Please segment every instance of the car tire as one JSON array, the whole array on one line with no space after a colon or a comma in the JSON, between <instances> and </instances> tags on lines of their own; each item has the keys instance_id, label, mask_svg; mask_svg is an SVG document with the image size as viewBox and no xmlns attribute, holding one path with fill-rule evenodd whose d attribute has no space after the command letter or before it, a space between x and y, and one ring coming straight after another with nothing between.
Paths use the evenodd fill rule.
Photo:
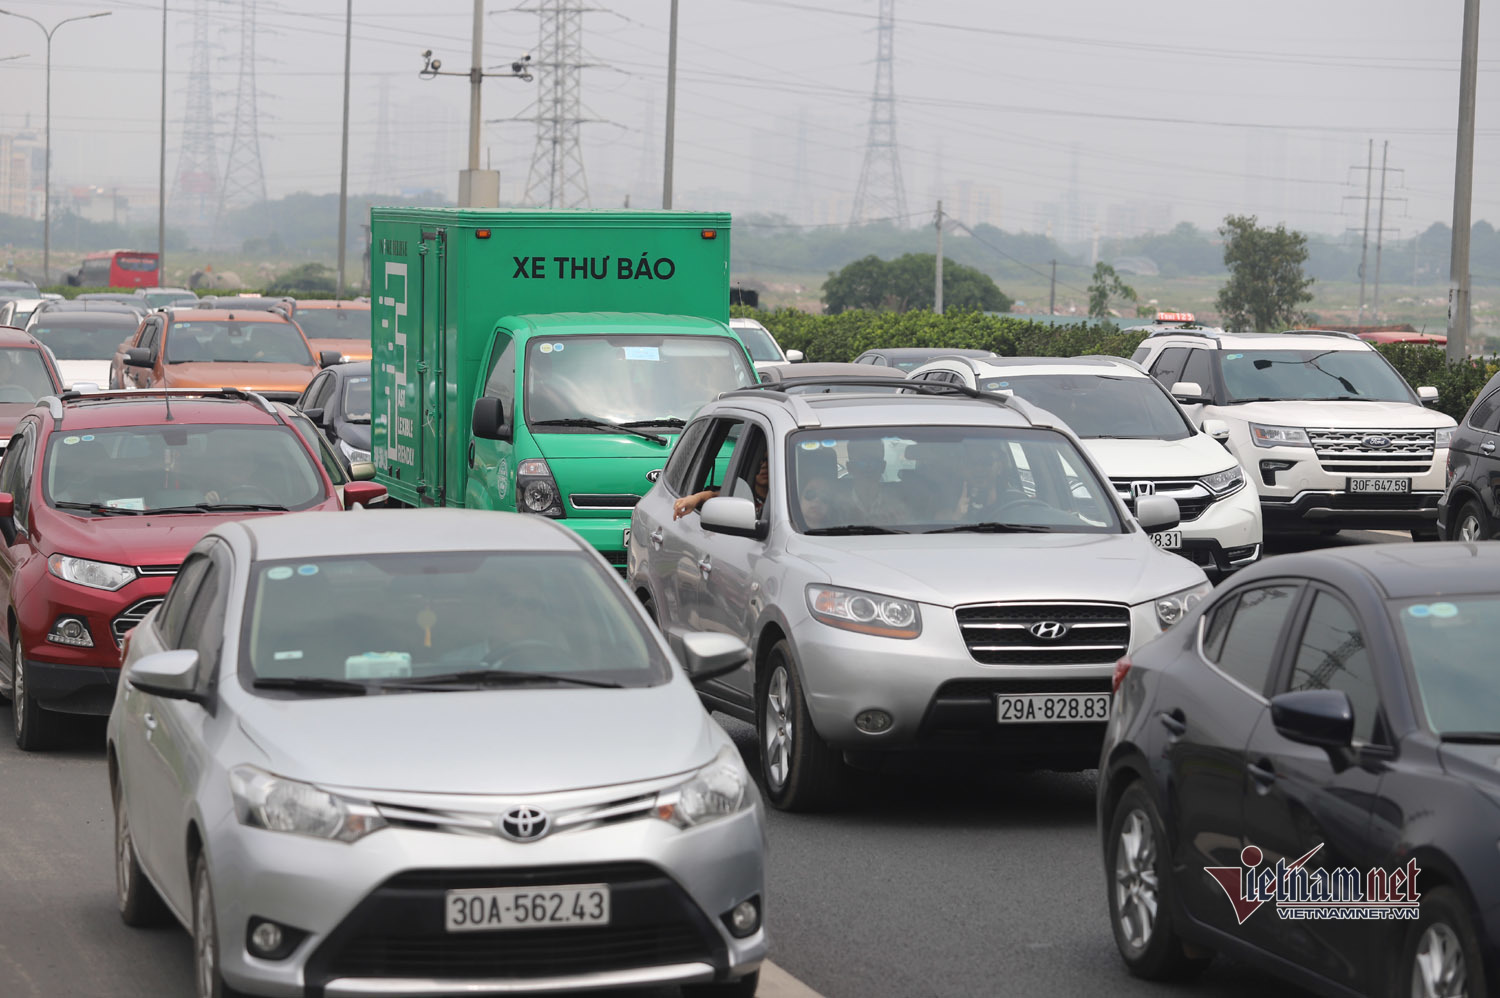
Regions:
<instances>
[{"instance_id":1,"label":"car tire","mask_svg":"<svg viewBox=\"0 0 1500 998\"><path fill-rule=\"evenodd\" d=\"M24 660L19 632L12 640L12 686L11 701L15 742L21 750L29 752L40 751L50 747L58 724L57 717L40 706L30 694L27 688Z\"/></svg>"},{"instance_id":2,"label":"car tire","mask_svg":"<svg viewBox=\"0 0 1500 998\"><path fill-rule=\"evenodd\" d=\"M655 602L649 591L642 590L639 595L639 601L644 611L653 624L660 626L660 623Z\"/></svg>"},{"instance_id":3,"label":"car tire","mask_svg":"<svg viewBox=\"0 0 1500 998\"><path fill-rule=\"evenodd\" d=\"M1493 529L1482 502L1477 499L1470 499L1463 504L1454 520L1453 539L1463 541L1474 541L1489 540L1493 535Z\"/></svg>"},{"instance_id":4,"label":"car tire","mask_svg":"<svg viewBox=\"0 0 1500 998\"><path fill-rule=\"evenodd\" d=\"M1411 528L1410 535L1413 542L1425 542L1436 541L1439 535L1435 526L1428 528Z\"/></svg>"},{"instance_id":5,"label":"car tire","mask_svg":"<svg viewBox=\"0 0 1500 998\"><path fill-rule=\"evenodd\" d=\"M192 899L192 935L194 955L194 977L196 998L243 998L242 993L228 986L222 978L220 956L221 950L213 901L213 896L206 857L200 853L194 865Z\"/></svg>"},{"instance_id":6,"label":"car tire","mask_svg":"<svg viewBox=\"0 0 1500 998\"><path fill-rule=\"evenodd\" d=\"M1187 980L1200 974L1212 960L1212 955L1190 955L1173 922L1174 911L1167 838L1157 807L1142 784L1136 781L1125 790L1112 814L1106 846L1106 869L1109 880L1107 896L1111 925L1118 950L1132 975L1154 981Z\"/></svg>"},{"instance_id":7,"label":"car tire","mask_svg":"<svg viewBox=\"0 0 1500 998\"><path fill-rule=\"evenodd\" d=\"M147 878L139 864L128 822L128 817L117 781L112 793L115 816L115 866L117 906L122 920L127 926L142 928L164 925L170 921L170 914L159 894Z\"/></svg>"},{"instance_id":8,"label":"car tire","mask_svg":"<svg viewBox=\"0 0 1500 998\"><path fill-rule=\"evenodd\" d=\"M814 729L788 643L781 639L770 649L757 690L757 740L762 780L768 798L777 809L792 811L812 811L826 808L838 802L848 774L842 754L828 746Z\"/></svg>"},{"instance_id":9,"label":"car tire","mask_svg":"<svg viewBox=\"0 0 1500 998\"><path fill-rule=\"evenodd\" d=\"M758 987L759 972L758 970L734 982L690 985L683 985L680 990L684 998L753 998Z\"/></svg>"},{"instance_id":10,"label":"car tire","mask_svg":"<svg viewBox=\"0 0 1500 998\"><path fill-rule=\"evenodd\" d=\"M1393 994L1410 994L1415 998L1456 994L1475 996L1488 994L1485 978L1484 955L1471 921L1463 895L1453 888L1442 886L1425 891L1421 897L1420 916L1408 936L1402 951L1402 963L1398 971Z\"/></svg>"}]
</instances>

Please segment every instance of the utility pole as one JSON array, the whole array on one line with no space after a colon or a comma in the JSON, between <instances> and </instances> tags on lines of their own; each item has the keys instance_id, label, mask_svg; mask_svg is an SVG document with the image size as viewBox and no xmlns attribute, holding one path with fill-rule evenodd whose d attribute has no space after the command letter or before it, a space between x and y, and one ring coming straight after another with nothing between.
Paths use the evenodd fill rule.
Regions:
<instances>
[{"instance_id":1,"label":"utility pole","mask_svg":"<svg viewBox=\"0 0 1500 998\"><path fill-rule=\"evenodd\" d=\"M346 24L341 157L340 190L339 194L337 270L336 298L342 299L344 295L346 266L348 168L349 152L350 74L352 27L352 0L346 0ZM471 147L471 159L475 153Z\"/></svg>"},{"instance_id":2,"label":"utility pole","mask_svg":"<svg viewBox=\"0 0 1500 998\"><path fill-rule=\"evenodd\" d=\"M1371 188L1373 177L1373 138L1368 143L1366 172L1367 180L1364 202L1364 215L1361 262L1359 270L1360 282L1360 295L1357 325L1363 325L1365 305L1366 283L1366 269L1368 250L1369 219Z\"/></svg>"},{"instance_id":3,"label":"utility pole","mask_svg":"<svg viewBox=\"0 0 1500 998\"><path fill-rule=\"evenodd\" d=\"M1051 276L1049 294L1049 315L1055 315L1055 302L1056 272L1057 262L1054 258L1051 262Z\"/></svg>"},{"instance_id":4,"label":"utility pole","mask_svg":"<svg viewBox=\"0 0 1500 998\"><path fill-rule=\"evenodd\" d=\"M1389 144L1387 139L1383 142L1382 165L1382 178L1378 213L1377 230L1376 262L1372 306L1372 316L1375 324L1379 325L1379 301L1381 266L1383 239L1383 219L1385 202L1386 168Z\"/></svg>"},{"instance_id":5,"label":"utility pole","mask_svg":"<svg viewBox=\"0 0 1500 998\"><path fill-rule=\"evenodd\" d=\"M670 9L669 42L669 53L667 83L664 165L662 205L663 209L671 209L673 193L673 172L675 120L675 104L679 0L671 0Z\"/></svg>"},{"instance_id":6,"label":"utility pole","mask_svg":"<svg viewBox=\"0 0 1500 998\"><path fill-rule=\"evenodd\" d=\"M1470 285L1469 270L1476 82L1477 63L1479 0L1465 0L1463 26L1455 184L1454 193L1446 357L1451 361L1462 359L1467 355Z\"/></svg>"},{"instance_id":7,"label":"utility pole","mask_svg":"<svg viewBox=\"0 0 1500 998\"><path fill-rule=\"evenodd\" d=\"M939 199L937 206L935 225L936 232L935 298L934 313L941 315L944 309L943 294L943 228L944 224L942 203Z\"/></svg>"},{"instance_id":8,"label":"utility pole","mask_svg":"<svg viewBox=\"0 0 1500 998\"><path fill-rule=\"evenodd\" d=\"M158 249L157 282L158 286L165 286L165 218L166 196L165 176L167 79L166 75L167 61L167 37L168 9L167 0L163 0L162 9L162 44L160 98L159 172L158 223Z\"/></svg>"}]
</instances>

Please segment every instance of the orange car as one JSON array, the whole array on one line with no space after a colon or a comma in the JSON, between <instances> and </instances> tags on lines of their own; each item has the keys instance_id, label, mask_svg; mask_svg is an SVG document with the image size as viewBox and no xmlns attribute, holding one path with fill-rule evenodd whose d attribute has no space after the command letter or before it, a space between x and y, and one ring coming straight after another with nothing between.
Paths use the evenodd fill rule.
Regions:
<instances>
[{"instance_id":1,"label":"orange car","mask_svg":"<svg viewBox=\"0 0 1500 998\"><path fill-rule=\"evenodd\" d=\"M294 402L321 366L339 362L339 354L330 350L316 356L299 327L280 311L217 309L174 309L148 314L135 334L115 353L110 374L111 386L146 388L207 388L230 387L256 391L273 400Z\"/></svg>"},{"instance_id":2,"label":"orange car","mask_svg":"<svg viewBox=\"0 0 1500 998\"><path fill-rule=\"evenodd\" d=\"M298 299L292 304L291 317L302 329L314 351L339 351L342 362L366 361L372 358L370 303L338 300Z\"/></svg>"}]
</instances>

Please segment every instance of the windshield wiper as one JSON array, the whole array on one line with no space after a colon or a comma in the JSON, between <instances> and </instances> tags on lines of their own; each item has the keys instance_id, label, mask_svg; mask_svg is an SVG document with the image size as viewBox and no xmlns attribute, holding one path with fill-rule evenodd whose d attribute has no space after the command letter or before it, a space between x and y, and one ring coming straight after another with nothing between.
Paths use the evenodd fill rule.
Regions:
<instances>
[{"instance_id":1,"label":"windshield wiper","mask_svg":"<svg viewBox=\"0 0 1500 998\"><path fill-rule=\"evenodd\" d=\"M621 423L620 425L627 428L646 426L666 426L676 428L684 427L687 423L682 419L671 416L653 419L635 420Z\"/></svg>"},{"instance_id":2,"label":"windshield wiper","mask_svg":"<svg viewBox=\"0 0 1500 998\"><path fill-rule=\"evenodd\" d=\"M954 526L923 531L924 533L933 534L965 532L996 533L1025 532L1037 533L1044 532L1052 532L1051 528L1041 525L1012 523L993 521L987 521L971 524L959 524Z\"/></svg>"},{"instance_id":3,"label":"windshield wiper","mask_svg":"<svg viewBox=\"0 0 1500 998\"><path fill-rule=\"evenodd\" d=\"M847 525L813 528L803 531L807 535L831 536L846 535L904 534L910 531L886 527L864 524L851 524Z\"/></svg>"},{"instance_id":4,"label":"windshield wiper","mask_svg":"<svg viewBox=\"0 0 1500 998\"><path fill-rule=\"evenodd\" d=\"M68 501L60 501L53 504L55 508L87 511L100 515L141 515L146 511L132 508L109 506L99 503L92 503Z\"/></svg>"},{"instance_id":5,"label":"windshield wiper","mask_svg":"<svg viewBox=\"0 0 1500 998\"><path fill-rule=\"evenodd\" d=\"M288 511L288 507L278 504L248 503L205 503L167 507L154 507L143 511L150 514L169 513L183 513L229 511L272 511L283 512Z\"/></svg>"},{"instance_id":6,"label":"windshield wiper","mask_svg":"<svg viewBox=\"0 0 1500 998\"><path fill-rule=\"evenodd\" d=\"M626 424L621 424L590 417L567 418L531 421L530 426L569 426L615 430L633 434L665 446L668 442L665 437L638 429Z\"/></svg>"},{"instance_id":7,"label":"windshield wiper","mask_svg":"<svg viewBox=\"0 0 1500 998\"><path fill-rule=\"evenodd\" d=\"M481 668L412 678L405 678L379 683L382 689L420 689L438 686L459 686L470 684L481 686L505 683L534 682L549 682L603 688L622 688L621 684L612 681L586 678L579 676L553 673Z\"/></svg>"},{"instance_id":8,"label":"windshield wiper","mask_svg":"<svg viewBox=\"0 0 1500 998\"><path fill-rule=\"evenodd\" d=\"M1444 732L1439 735L1441 741L1446 742L1478 744L1500 744L1500 732L1468 731L1456 731L1454 732Z\"/></svg>"},{"instance_id":9,"label":"windshield wiper","mask_svg":"<svg viewBox=\"0 0 1500 998\"><path fill-rule=\"evenodd\" d=\"M370 686L364 683L331 678L309 677L259 677L252 681L252 688L259 689L301 690L336 694L367 695L370 691Z\"/></svg>"}]
</instances>

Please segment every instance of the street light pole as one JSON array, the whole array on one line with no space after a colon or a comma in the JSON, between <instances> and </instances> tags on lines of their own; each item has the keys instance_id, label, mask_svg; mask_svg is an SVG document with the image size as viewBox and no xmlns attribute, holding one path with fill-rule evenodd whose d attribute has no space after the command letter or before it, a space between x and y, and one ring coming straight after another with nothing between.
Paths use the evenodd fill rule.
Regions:
<instances>
[{"instance_id":1,"label":"street light pole","mask_svg":"<svg viewBox=\"0 0 1500 998\"><path fill-rule=\"evenodd\" d=\"M160 99L161 103L159 151L158 247L157 282L159 287L166 286L165 277L165 171L167 83L166 75L167 63L167 26L168 5L167 0L163 0L162 9L162 46Z\"/></svg>"},{"instance_id":2,"label":"street light pole","mask_svg":"<svg viewBox=\"0 0 1500 998\"><path fill-rule=\"evenodd\" d=\"M1449 361L1462 360L1466 356L1470 308L1470 228L1471 222L1478 34L1479 0L1465 0L1463 25L1455 180L1451 242L1450 287L1446 355Z\"/></svg>"},{"instance_id":3,"label":"street light pole","mask_svg":"<svg viewBox=\"0 0 1500 998\"><path fill-rule=\"evenodd\" d=\"M50 77L52 36L62 25L70 22L110 16L110 12L102 12L62 19L49 29L40 21L27 15L0 8L0 15L14 16L30 21L42 30L46 39L45 86L44 179L44 248L43 283L50 282Z\"/></svg>"},{"instance_id":4,"label":"street light pole","mask_svg":"<svg viewBox=\"0 0 1500 998\"><path fill-rule=\"evenodd\" d=\"M345 283L347 229L347 203L349 139L350 93L350 70L352 27L352 0L347 0L343 102L341 163L338 223L337 283L336 298L343 299Z\"/></svg>"},{"instance_id":5,"label":"street light pole","mask_svg":"<svg viewBox=\"0 0 1500 998\"><path fill-rule=\"evenodd\" d=\"M662 209L670 209L672 205L673 191L676 79L678 23L678 0L671 0L670 13L668 69L666 105L665 144Z\"/></svg>"}]
</instances>

